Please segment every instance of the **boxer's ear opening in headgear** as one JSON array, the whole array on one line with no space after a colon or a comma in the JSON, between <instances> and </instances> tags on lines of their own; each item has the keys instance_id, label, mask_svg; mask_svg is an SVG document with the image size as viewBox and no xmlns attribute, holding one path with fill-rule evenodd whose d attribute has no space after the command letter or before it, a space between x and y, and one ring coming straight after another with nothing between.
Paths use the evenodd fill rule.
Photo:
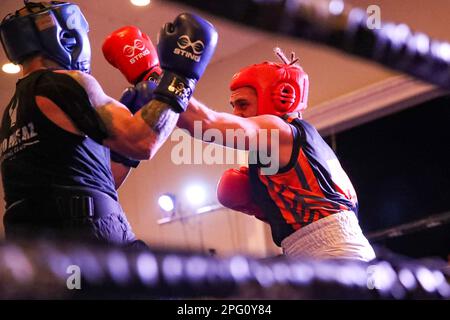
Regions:
<instances>
[{"instance_id":1,"label":"boxer's ear opening in headgear","mask_svg":"<svg viewBox=\"0 0 450 320\"><path fill-rule=\"evenodd\" d=\"M235 90L242 87L251 87L255 89L258 97L258 104L257 115L267 114L271 114L283 117L295 113L300 117L303 110L307 108L307 103L309 84L308 76L298 64L298 60L292 52L290 61L279 48L274 48L275 53L282 63L266 62L249 66L244 68L234 75L230 84L230 89Z\"/></svg>"},{"instance_id":2,"label":"boxer's ear opening in headgear","mask_svg":"<svg viewBox=\"0 0 450 320\"><path fill-rule=\"evenodd\" d=\"M90 72L90 67L91 51L88 36L89 26L79 7L77 5L67 2L56 1L46 2L34 2L24 1L25 6L14 13L8 14L2 21L0 25L0 39L8 59L14 63L19 64L30 57L40 54L55 61L63 67L70 70L78 70L86 72Z\"/></svg>"}]
</instances>

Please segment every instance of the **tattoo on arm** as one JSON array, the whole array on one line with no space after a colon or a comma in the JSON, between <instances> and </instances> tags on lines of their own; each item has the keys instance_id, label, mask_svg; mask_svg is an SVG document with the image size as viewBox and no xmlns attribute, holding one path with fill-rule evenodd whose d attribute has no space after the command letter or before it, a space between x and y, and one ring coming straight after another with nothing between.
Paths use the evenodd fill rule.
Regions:
<instances>
[{"instance_id":1,"label":"tattoo on arm","mask_svg":"<svg viewBox=\"0 0 450 320\"><path fill-rule=\"evenodd\" d=\"M158 134L158 140L165 140L170 133L171 133L177 122L179 117L179 114L173 111L171 107L167 104L157 100L153 100L143 107L141 112L141 116L146 123L154 132Z\"/></svg>"}]
</instances>

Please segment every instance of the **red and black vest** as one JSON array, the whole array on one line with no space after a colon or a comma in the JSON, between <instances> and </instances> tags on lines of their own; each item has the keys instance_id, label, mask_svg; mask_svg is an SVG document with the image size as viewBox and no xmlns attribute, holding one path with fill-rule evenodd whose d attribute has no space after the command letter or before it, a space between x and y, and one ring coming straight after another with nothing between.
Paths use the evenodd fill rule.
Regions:
<instances>
[{"instance_id":1,"label":"red and black vest","mask_svg":"<svg viewBox=\"0 0 450 320\"><path fill-rule=\"evenodd\" d=\"M289 163L275 174L271 175L262 175L260 164L249 164L253 199L263 210L270 225L274 242L280 246L282 240L297 230L315 221L341 211L350 210L357 213L358 207L357 196L352 184L333 151L323 139L314 127L304 120L296 118L288 120L293 129L294 139L291 159Z\"/></svg>"}]
</instances>

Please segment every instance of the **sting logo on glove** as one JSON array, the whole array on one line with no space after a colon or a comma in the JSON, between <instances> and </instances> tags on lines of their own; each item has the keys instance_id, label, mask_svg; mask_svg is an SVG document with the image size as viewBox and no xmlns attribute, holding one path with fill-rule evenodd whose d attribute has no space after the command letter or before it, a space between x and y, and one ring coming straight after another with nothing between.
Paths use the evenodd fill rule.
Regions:
<instances>
[{"instance_id":1,"label":"sting logo on glove","mask_svg":"<svg viewBox=\"0 0 450 320\"><path fill-rule=\"evenodd\" d=\"M188 87L182 82L178 79L174 77L171 83L168 88L169 91L172 92L180 98L187 103L189 99L192 94L192 89Z\"/></svg>"},{"instance_id":2,"label":"sting logo on glove","mask_svg":"<svg viewBox=\"0 0 450 320\"><path fill-rule=\"evenodd\" d=\"M137 39L134 40L134 44L133 46L129 45L125 45L123 49L123 54L128 57L131 58L129 63L133 64L138 60L150 54L149 50L141 40ZM140 51L139 53L135 55L136 51Z\"/></svg>"},{"instance_id":3,"label":"sting logo on glove","mask_svg":"<svg viewBox=\"0 0 450 320\"><path fill-rule=\"evenodd\" d=\"M192 95L197 82L204 72L214 52L217 43L218 35L213 25L199 16L187 13L182 13L176 17L174 21L164 24L158 35L158 42L157 49L161 67L164 71L159 84L155 91L155 99L170 105L174 111L179 113L185 111L188 105L189 99Z\"/></svg>"},{"instance_id":4,"label":"sting logo on glove","mask_svg":"<svg viewBox=\"0 0 450 320\"><path fill-rule=\"evenodd\" d=\"M179 47L174 49L174 53L193 60L197 62L199 62L202 54L204 50L205 46L203 42L199 40L192 42L188 36L187 35L183 35L178 38L177 44L178 46ZM184 50L189 48L191 48L191 49L193 53Z\"/></svg>"}]
</instances>

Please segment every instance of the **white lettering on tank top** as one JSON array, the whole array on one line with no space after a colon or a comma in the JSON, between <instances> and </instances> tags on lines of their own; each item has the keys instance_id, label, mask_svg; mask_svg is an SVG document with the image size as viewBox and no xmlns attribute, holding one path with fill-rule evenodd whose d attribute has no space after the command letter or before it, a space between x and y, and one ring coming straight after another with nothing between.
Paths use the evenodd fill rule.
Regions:
<instances>
[{"instance_id":1,"label":"white lettering on tank top","mask_svg":"<svg viewBox=\"0 0 450 320\"><path fill-rule=\"evenodd\" d=\"M38 135L35 130L34 122L30 122L26 125L16 129L11 135L3 139L0 144L0 161L2 161L13 156L19 152L23 150L29 146L39 142Z\"/></svg>"}]
</instances>

